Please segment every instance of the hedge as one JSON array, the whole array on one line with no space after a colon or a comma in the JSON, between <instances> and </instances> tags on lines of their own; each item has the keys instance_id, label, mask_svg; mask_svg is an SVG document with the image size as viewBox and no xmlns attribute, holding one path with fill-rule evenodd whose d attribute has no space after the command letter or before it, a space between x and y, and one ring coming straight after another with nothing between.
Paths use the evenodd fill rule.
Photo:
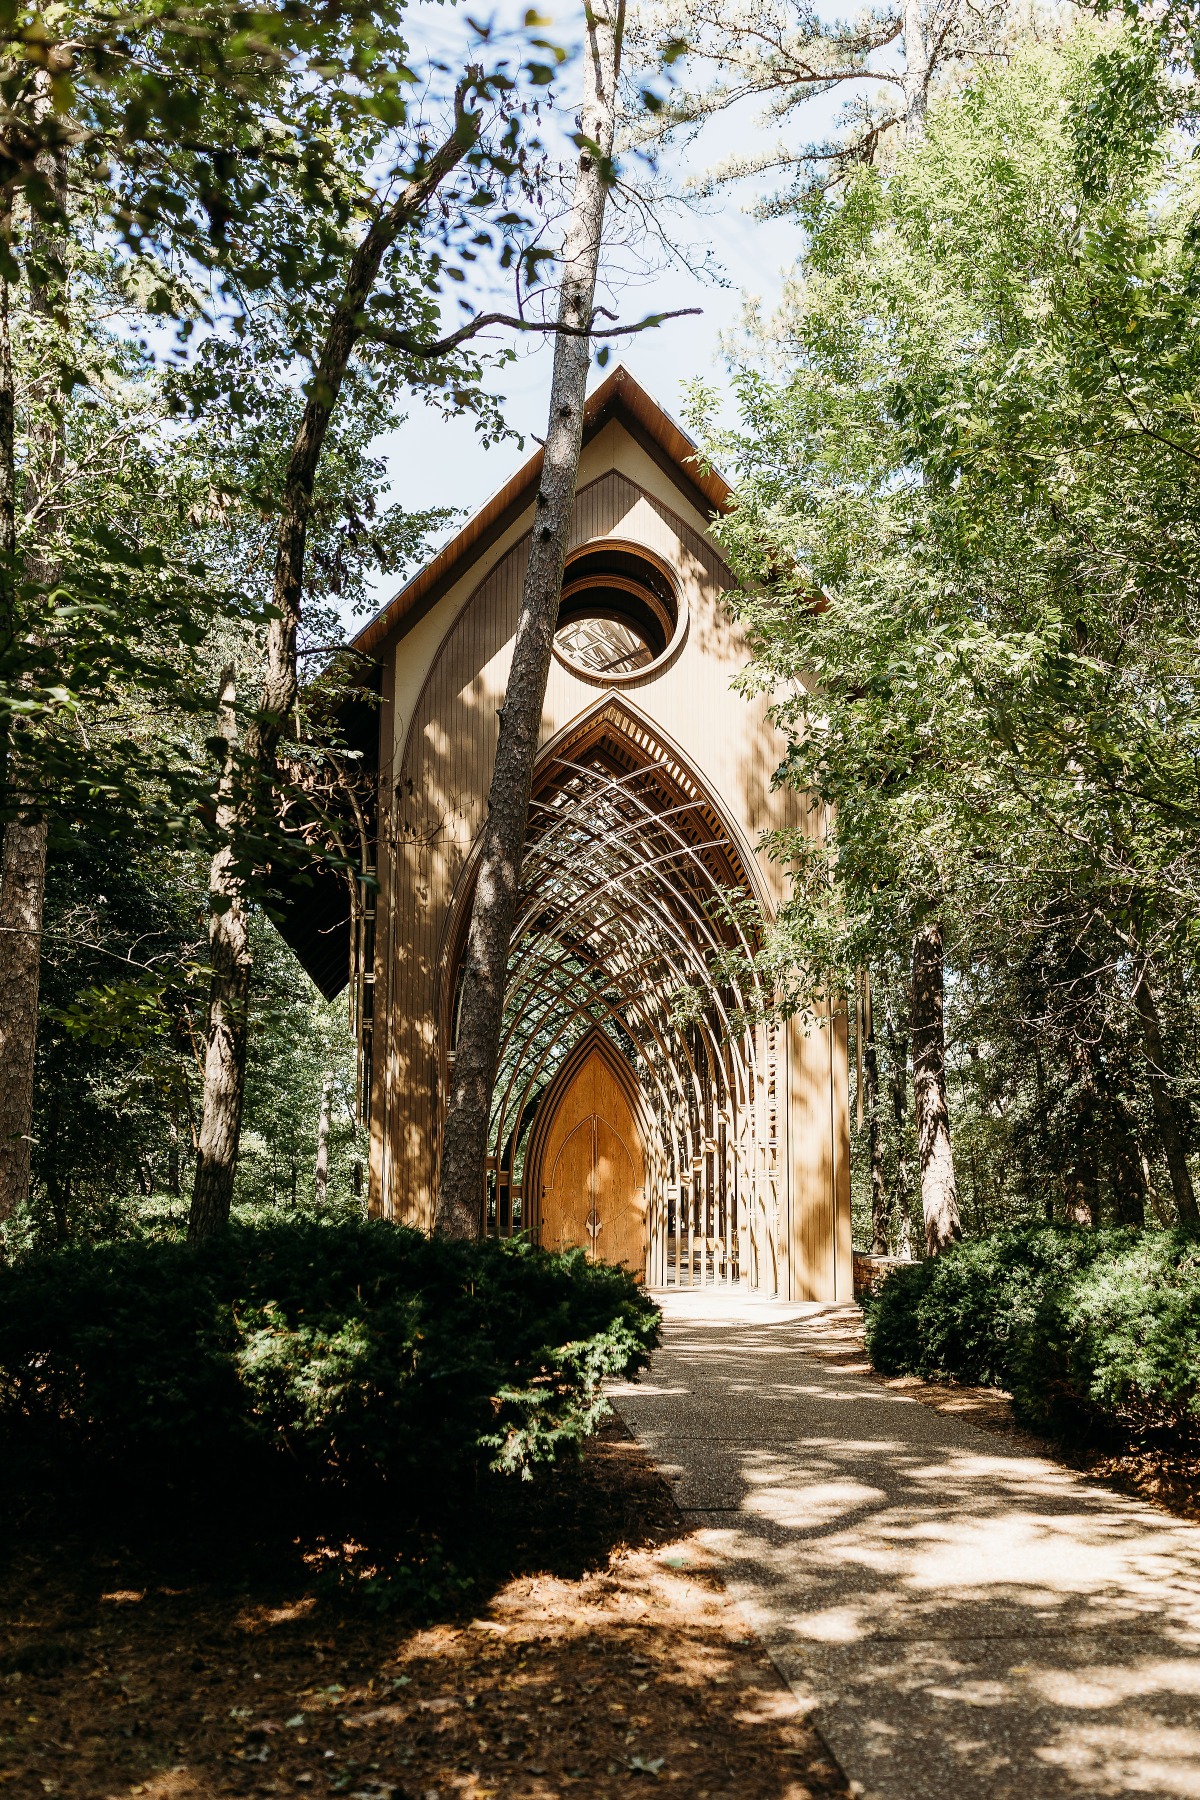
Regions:
<instances>
[{"instance_id":1,"label":"hedge","mask_svg":"<svg viewBox=\"0 0 1200 1800\"><path fill-rule=\"evenodd\" d=\"M587 1263L581 1252L551 1255L523 1242L456 1244L385 1223L236 1226L195 1250L178 1243L138 1242L54 1251L0 1270L0 1461L19 1448L45 1465L194 1492L252 1470L343 1488L381 1488L413 1505L431 1503L483 1468L527 1475L537 1465L574 1452L607 1411L600 1385L607 1376L631 1376L646 1365L658 1336L659 1312L625 1271Z\"/></svg>"},{"instance_id":2,"label":"hedge","mask_svg":"<svg viewBox=\"0 0 1200 1800\"><path fill-rule=\"evenodd\" d=\"M894 1271L867 1307L867 1348L873 1363L881 1372L1004 1387L1012 1394L1015 1414L1025 1423L1061 1435L1158 1435L1189 1442L1200 1436L1200 1235L1190 1230L1040 1228L999 1232L958 1244L936 1258Z\"/></svg>"}]
</instances>

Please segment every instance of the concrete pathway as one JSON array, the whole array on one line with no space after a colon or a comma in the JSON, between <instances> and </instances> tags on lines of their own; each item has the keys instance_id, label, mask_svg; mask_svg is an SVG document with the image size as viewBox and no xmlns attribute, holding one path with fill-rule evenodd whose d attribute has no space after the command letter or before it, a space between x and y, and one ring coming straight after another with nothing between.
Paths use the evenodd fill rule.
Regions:
<instances>
[{"instance_id":1,"label":"concrete pathway","mask_svg":"<svg viewBox=\"0 0 1200 1800\"><path fill-rule=\"evenodd\" d=\"M846 1336L847 1309L783 1306L715 1295L664 1296L665 1342L644 1380L613 1392L619 1410L673 1486L679 1505L720 1561L728 1585L816 1722L856 1793L877 1800L1076 1800L1085 1796L1200 1797L1200 1528L1122 1496L868 1377Z\"/></svg>"}]
</instances>

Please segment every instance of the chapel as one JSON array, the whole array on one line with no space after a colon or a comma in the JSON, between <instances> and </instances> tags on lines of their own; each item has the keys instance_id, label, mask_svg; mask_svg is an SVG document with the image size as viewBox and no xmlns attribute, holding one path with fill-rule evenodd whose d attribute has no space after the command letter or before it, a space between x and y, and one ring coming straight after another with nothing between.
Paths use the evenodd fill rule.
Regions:
<instances>
[{"instance_id":1,"label":"chapel","mask_svg":"<svg viewBox=\"0 0 1200 1800\"><path fill-rule=\"evenodd\" d=\"M726 482L699 460L694 443L622 365L588 399L572 534L542 724L509 972L480 1224L491 1235L529 1234L547 1247L581 1246L590 1257L627 1264L652 1287L728 1284L795 1301L852 1298L845 1014L818 1003L814 1021L773 1017L754 973L753 951L783 894L784 873L764 852L764 835L785 826L823 837L830 825L823 807L772 781L786 746L768 718L769 697L736 691L748 648L724 598L733 583L709 528L729 501ZM316 982L332 996L352 973L361 1050L362 1103L370 1134L369 1207L374 1214L429 1228L454 1048L459 974L541 463L535 453L358 636L353 649L375 673L378 697L359 724L377 782L371 829L378 887L361 920L331 919L316 898L287 932Z\"/></svg>"}]
</instances>

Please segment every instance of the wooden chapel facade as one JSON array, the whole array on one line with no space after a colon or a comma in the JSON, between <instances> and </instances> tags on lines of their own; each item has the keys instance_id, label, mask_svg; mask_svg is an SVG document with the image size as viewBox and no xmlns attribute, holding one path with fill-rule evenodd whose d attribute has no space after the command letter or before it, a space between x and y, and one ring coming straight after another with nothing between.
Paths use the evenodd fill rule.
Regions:
<instances>
[{"instance_id":1,"label":"wooden chapel facade","mask_svg":"<svg viewBox=\"0 0 1200 1800\"><path fill-rule=\"evenodd\" d=\"M846 1030L840 1016L813 1030L763 1019L746 953L781 897L781 871L756 850L763 832L785 824L823 832L822 814L771 782L784 746L766 718L766 700L741 698L730 684L746 659L745 642L722 602L731 581L707 528L728 498L724 482L695 463L695 445L621 366L590 397L562 606L544 711L491 1130L488 1187L480 1206L489 1232L524 1232L635 1267L654 1285L735 1280L788 1299L851 1298ZM355 640L380 667L376 907L367 939L360 1008L370 1139L371 1212L429 1227L454 1039L458 976L541 463L535 454Z\"/></svg>"}]
</instances>

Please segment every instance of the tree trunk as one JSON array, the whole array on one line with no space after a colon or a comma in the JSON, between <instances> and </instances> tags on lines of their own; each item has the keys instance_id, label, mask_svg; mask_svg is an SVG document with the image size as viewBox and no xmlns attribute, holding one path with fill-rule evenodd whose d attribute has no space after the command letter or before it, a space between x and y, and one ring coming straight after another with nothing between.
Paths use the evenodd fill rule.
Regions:
<instances>
[{"instance_id":1,"label":"tree trunk","mask_svg":"<svg viewBox=\"0 0 1200 1800\"><path fill-rule=\"evenodd\" d=\"M1173 1093L1173 1080L1167 1068L1158 1012L1151 985L1149 958L1143 958L1134 989L1134 1000L1141 1025L1150 1089L1161 1142L1168 1166L1177 1213L1181 1223L1196 1224L1200 1219Z\"/></svg>"},{"instance_id":2,"label":"tree trunk","mask_svg":"<svg viewBox=\"0 0 1200 1800\"><path fill-rule=\"evenodd\" d=\"M581 115L582 145L564 248L557 323L574 333L556 335L548 429L530 548L482 838L465 959L450 1099L444 1134L435 1227L450 1236L473 1237L481 1232L490 1105L501 1029L509 944L516 913L529 799L574 504L590 352L586 330L591 326L615 128L616 94L624 20L623 0L600 0L587 14L584 103Z\"/></svg>"},{"instance_id":3,"label":"tree trunk","mask_svg":"<svg viewBox=\"0 0 1200 1800\"><path fill-rule=\"evenodd\" d=\"M210 869L209 890L212 969L203 1098L196 1177L188 1228L189 1241L196 1242L221 1229L228 1220L236 1171L245 1078L246 1026L252 965L245 894L246 869L238 847L259 833L273 799L279 739L300 693L295 649L301 614L307 524L324 441L352 355L363 334L365 312L387 252L421 213L479 136L480 117L466 110L464 84L456 98L455 126L423 171L373 223L352 258L343 293L329 326L288 460L277 539L273 581L273 616L267 632L258 714L245 731L241 754L226 765L230 775L225 823Z\"/></svg>"},{"instance_id":4,"label":"tree trunk","mask_svg":"<svg viewBox=\"0 0 1200 1800\"><path fill-rule=\"evenodd\" d=\"M25 1201L29 1190L40 969L48 832L34 795L24 790L20 769L19 734L10 730L4 745L1 799L9 813L0 850L0 1223ZM0 557L4 614L9 629L20 629L16 614L16 539L15 392L11 351L10 294L6 280L0 298ZM61 483L66 439L54 391L36 411L29 435L25 482L25 510L31 517ZM52 332L56 330L62 277L49 228L35 221L31 226L27 269L30 307ZM40 153L36 163L57 208L66 204L66 169L63 151ZM45 585L53 580L55 570L45 556L34 550L25 571L32 582ZM6 190L0 225L6 239L11 237L11 190ZM50 101L40 97L36 105L45 113Z\"/></svg>"},{"instance_id":5,"label":"tree trunk","mask_svg":"<svg viewBox=\"0 0 1200 1800\"><path fill-rule=\"evenodd\" d=\"M894 1027L889 1016L888 1031L891 1094L897 1142L897 1178L896 1182L897 1254L906 1258L912 1257L909 1171L906 1148L908 1036Z\"/></svg>"},{"instance_id":6,"label":"tree trunk","mask_svg":"<svg viewBox=\"0 0 1200 1800\"><path fill-rule=\"evenodd\" d=\"M1109 1094L1106 1098L1108 1114L1109 1175L1115 1223L1144 1227L1147 1196L1143 1162L1132 1121L1120 1097Z\"/></svg>"},{"instance_id":7,"label":"tree trunk","mask_svg":"<svg viewBox=\"0 0 1200 1800\"><path fill-rule=\"evenodd\" d=\"M904 99L904 136L910 142L923 132L928 102L928 91L932 70L927 25L922 9L922 0L905 0L903 29L905 66L902 79Z\"/></svg>"},{"instance_id":8,"label":"tree trunk","mask_svg":"<svg viewBox=\"0 0 1200 1800\"><path fill-rule=\"evenodd\" d=\"M914 934L912 952L912 1028L914 1105L917 1129L922 1202L927 1254L934 1255L962 1237L950 1137L945 1075L943 930L940 921L924 924Z\"/></svg>"},{"instance_id":9,"label":"tree trunk","mask_svg":"<svg viewBox=\"0 0 1200 1800\"><path fill-rule=\"evenodd\" d=\"M878 1059L874 1027L870 980L868 975L864 984L862 1019L864 1085L866 1098L871 1189L872 1253L881 1257L889 1252L888 1210L883 1157L883 1138L879 1099Z\"/></svg>"},{"instance_id":10,"label":"tree trunk","mask_svg":"<svg viewBox=\"0 0 1200 1800\"><path fill-rule=\"evenodd\" d=\"M326 1201L328 1184L330 1115L334 1077L331 1071L326 1073L323 1080L319 1116L314 1182L314 1198L317 1206L323 1206Z\"/></svg>"},{"instance_id":11,"label":"tree trunk","mask_svg":"<svg viewBox=\"0 0 1200 1800\"><path fill-rule=\"evenodd\" d=\"M1070 1159L1064 1171L1065 1207L1067 1222L1087 1229L1099 1225L1099 1182L1095 1146L1095 1068L1091 1046L1074 1034L1069 1050L1068 1065L1073 1092L1070 1114L1074 1131Z\"/></svg>"},{"instance_id":12,"label":"tree trunk","mask_svg":"<svg viewBox=\"0 0 1200 1800\"><path fill-rule=\"evenodd\" d=\"M179 1198L181 1191L180 1172L179 1137L177 1126L173 1119L169 1124L168 1170L167 1178L169 1195L173 1198Z\"/></svg>"},{"instance_id":13,"label":"tree trunk","mask_svg":"<svg viewBox=\"0 0 1200 1800\"><path fill-rule=\"evenodd\" d=\"M239 885L230 876L235 855L237 730L235 674L231 666L223 670L217 725L227 747L216 804L216 831L221 844L210 875L209 945L211 977L204 1075L204 1102L200 1128L196 1173L188 1224L188 1241L198 1242L226 1224L231 1206L243 1101L250 961L247 909Z\"/></svg>"},{"instance_id":14,"label":"tree trunk","mask_svg":"<svg viewBox=\"0 0 1200 1800\"><path fill-rule=\"evenodd\" d=\"M34 1075L40 973L41 929L46 863L47 833L44 820L17 820L5 826L0 871L0 1161L0 1222L8 1218L27 1196L30 1176Z\"/></svg>"}]
</instances>

